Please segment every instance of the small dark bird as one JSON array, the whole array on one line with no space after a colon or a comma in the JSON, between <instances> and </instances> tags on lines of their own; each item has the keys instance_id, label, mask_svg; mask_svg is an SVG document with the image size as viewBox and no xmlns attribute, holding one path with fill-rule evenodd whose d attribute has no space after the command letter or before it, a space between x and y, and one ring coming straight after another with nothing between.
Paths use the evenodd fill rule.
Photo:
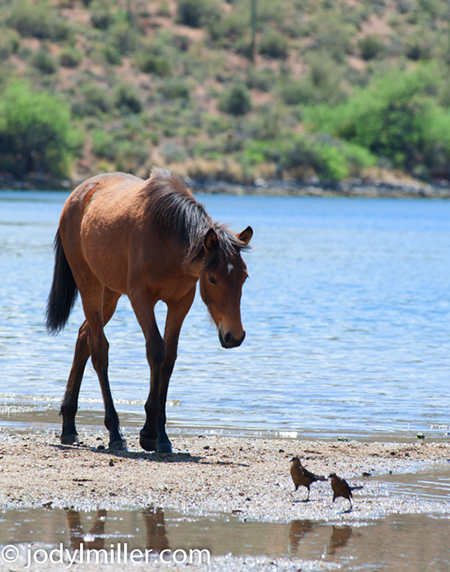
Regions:
<instances>
[{"instance_id":1,"label":"small dark bird","mask_svg":"<svg viewBox=\"0 0 450 572\"><path fill-rule=\"evenodd\" d=\"M350 486L345 479L338 477L335 473L329 475L333 492L333 504L337 497L341 497L345 498L350 501L350 506L349 511L352 510L352 503L351 499L353 498L352 491L362 489L362 486Z\"/></svg>"},{"instance_id":2,"label":"small dark bird","mask_svg":"<svg viewBox=\"0 0 450 572\"><path fill-rule=\"evenodd\" d=\"M308 491L308 495L305 501L306 503L309 499L310 490L310 486L313 482L320 481L326 481L326 477L322 476L318 476L312 473L302 466L300 459L297 457L293 457L291 460L291 468L290 470L293 481L296 489L292 492L296 492L300 485L306 487Z\"/></svg>"}]
</instances>

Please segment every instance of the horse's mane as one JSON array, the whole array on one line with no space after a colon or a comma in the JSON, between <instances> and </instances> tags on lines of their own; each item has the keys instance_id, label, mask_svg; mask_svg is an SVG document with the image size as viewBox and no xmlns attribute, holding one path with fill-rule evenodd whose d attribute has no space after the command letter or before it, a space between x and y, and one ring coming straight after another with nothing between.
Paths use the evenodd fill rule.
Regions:
<instances>
[{"instance_id":1,"label":"horse's mane","mask_svg":"<svg viewBox=\"0 0 450 572\"><path fill-rule=\"evenodd\" d=\"M222 224L215 223L207 213L203 205L197 201L181 180L169 172L153 167L150 178L146 182L144 189L147 200L147 211L158 231L164 236L173 238L185 249L186 259L190 261L203 253L204 249L204 237L211 228L217 233L218 241L215 247L208 251L203 261L203 266L206 271L211 270L224 263L237 257L246 246Z\"/></svg>"}]
</instances>

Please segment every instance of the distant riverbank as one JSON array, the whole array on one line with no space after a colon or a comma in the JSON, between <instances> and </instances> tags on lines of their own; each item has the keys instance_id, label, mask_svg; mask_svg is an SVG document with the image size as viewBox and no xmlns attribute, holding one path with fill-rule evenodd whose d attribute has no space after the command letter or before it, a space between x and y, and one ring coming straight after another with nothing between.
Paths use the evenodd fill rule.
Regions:
<instances>
[{"instance_id":1,"label":"distant riverbank","mask_svg":"<svg viewBox=\"0 0 450 572\"><path fill-rule=\"evenodd\" d=\"M217 193L263 195L315 196L338 196L371 197L414 198L450 198L450 185L446 182L442 184L429 184L416 180L412 180L405 183L376 180L364 182L359 180L333 183L327 183L319 181L304 182L300 181L265 180L256 180L254 185L236 184L213 180L200 181L186 180L186 184L195 191L207 193Z\"/></svg>"},{"instance_id":2,"label":"distant riverbank","mask_svg":"<svg viewBox=\"0 0 450 572\"><path fill-rule=\"evenodd\" d=\"M340 182L325 182L317 180L304 181L294 180L264 179L256 179L253 184L239 183L234 183L213 179L196 179L184 178L185 184L195 192L222 194L251 195L321 196L387 197L398 198L450 198L450 185L449 181L435 182L431 184L415 179L399 179L395 177L389 178L363 180L357 179ZM6 175L0 175L0 190L72 190L83 180L56 180L45 177L35 176L19 179Z\"/></svg>"}]
</instances>

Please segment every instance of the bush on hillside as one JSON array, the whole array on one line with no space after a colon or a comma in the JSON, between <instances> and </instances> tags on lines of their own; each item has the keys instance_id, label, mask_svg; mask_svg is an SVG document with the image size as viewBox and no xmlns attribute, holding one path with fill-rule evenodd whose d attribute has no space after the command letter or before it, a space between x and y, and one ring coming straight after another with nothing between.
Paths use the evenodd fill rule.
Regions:
<instances>
[{"instance_id":1,"label":"bush on hillside","mask_svg":"<svg viewBox=\"0 0 450 572\"><path fill-rule=\"evenodd\" d=\"M31 59L31 64L35 67L41 72L45 74L52 74L56 72L58 68L58 63L51 55L46 49L41 48L34 53Z\"/></svg>"},{"instance_id":2,"label":"bush on hillside","mask_svg":"<svg viewBox=\"0 0 450 572\"><path fill-rule=\"evenodd\" d=\"M358 46L360 50L362 58L367 61L378 57L382 54L385 49L385 47L381 37L377 35L368 35L358 41Z\"/></svg>"},{"instance_id":3,"label":"bush on hillside","mask_svg":"<svg viewBox=\"0 0 450 572\"><path fill-rule=\"evenodd\" d=\"M436 68L421 66L414 72L400 72L396 70L385 76L374 79L366 88L357 90L347 102L332 109L327 106L318 106L305 111L305 116L310 119L310 127L314 129L345 140L365 148L375 155L388 159L394 166L415 172L421 163L426 168L432 168L432 155L426 150L438 146L446 156L446 160L450 160L450 152L444 130L438 127L438 117L443 118L447 113L440 109L430 95L436 91L440 80Z\"/></svg>"},{"instance_id":4,"label":"bush on hillside","mask_svg":"<svg viewBox=\"0 0 450 572\"><path fill-rule=\"evenodd\" d=\"M8 172L20 177L31 174L40 174L55 177L63 177L68 175L70 164L78 135L71 128L69 107L54 96L44 91L36 91L22 81L15 81L5 89L0 100L0 170Z\"/></svg>"},{"instance_id":5,"label":"bush on hillside","mask_svg":"<svg viewBox=\"0 0 450 572\"><path fill-rule=\"evenodd\" d=\"M287 59L289 51L289 43L285 36L274 30L270 30L259 38L258 46L258 50L260 54L276 59Z\"/></svg>"},{"instance_id":6,"label":"bush on hillside","mask_svg":"<svg viewBox=\"0 0 450 572\"><path fill-rule=\"evenodd\" d=\"M34 37L40 39L47 39L55 41L62 41L67 40L70 36L71 30L68 24L55 13L54 9L45 4L39 3L32 5L25 1L14 2L14 6L7 19L7 23L22 36L27 37Z\"/></svg>"},{"instance_id":7,"label":"bush on hillside","mask_svg":"<svg viewBox=\"0 0 450 572\"><path fill-rule=\"evenodd\" d=\"M168 76L172 74L172 67L169 60L166 56L153 53L145 53L140 56L139 61L139 66L141 70L145 73L152 74L163 77Z\"/></svg>"},{"instance_id":8,"label":"bush on hillside","mask_svg":"<svg viewBox=\"0 0 450 572\"><path fill-rule=\"evenodd\" d=\"M224 112L236 116L246 115L252 108L251 99L249 91L242 85L235 85L229 90L222 93L218 103L219 109Z\"/></svg>"},{"instance_id":9,"label":"bush on hillside","mask_svg":"<svg viewBox=\"0 0 450 572\"><path fill-rule=\"evenodd\" d=\"M277 164L279 172L285 171L299 179L307 179L314 175L323 181L339 181L351 176L359 175L365 167L373 166L377 159L366 150L356 145L350 145L331 137L309 134L281 138L271 141L251 141L247 143L244 155L252 163L273 162Z\"/></svg>"},{"instance_id":10,"label":"bush on hillside","mask_svg":"<svg viewBox=\"0 0 450 572\"><path fill-rule=\"evenodd\" d=\"M212 20L219 20L222 14L219 4L214 0L177 0L177 21L180 23L190 27L199 28L205 25Z\"/></svg>"},{"instance_id":11,"label":"bush on hillside","mask_svg":"<svg viewBox=\"0 0 450 572\"><path fill-rule=\"evenodd\" d=\"M83 58L83 52L80 50L71 46L66 46L62 48L59 57L59 61L62 66L70 68L74 68L78 66L81 62Z\"/></svg>"},{"instance_id":12,"label":"bush on hillside","mask_svg":"<svg viewBox=\"0 0 450 572\"><path fill-rule=\"evenodd\" d=\"M131 84L126 83L122 83L117 86L114 91L114 105L124 113L132 113L137 114L141 112L143 108L142 102L136 88Z\"/></svg>"},{"instance_id":13,"label":"bush on hillside","mask_svg":"<svg viewBox=\"0 0 450 572\"><path fill-rule=\"evenodd\" d=\"M172 100L179 99L187 101L190 97L190 89L188 84L184 78L170 78L163 81L159 87L158 90L165 100Z\"/></svg>"},{"instance_id":14,"label":"bush on hillside","mask_svg":"<svg viewBox=\"0 0 450 572\"><path fill-rule=\"evenodd\" d=\"M0 28L0 58L4 60L8 60L9 56L17 52L19 48L20 44L20 36L16 30L5 28Z\"/></svg>"}]
</instances>

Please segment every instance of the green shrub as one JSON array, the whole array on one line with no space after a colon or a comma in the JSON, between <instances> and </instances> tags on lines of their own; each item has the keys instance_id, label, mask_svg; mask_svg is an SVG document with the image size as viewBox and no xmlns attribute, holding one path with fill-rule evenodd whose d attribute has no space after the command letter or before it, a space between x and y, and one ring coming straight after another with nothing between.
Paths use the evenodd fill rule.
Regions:
<instances>
[{"instance_id":1,"label":"green shrub","mask_svg":"<svg viewBox=\"0 0 450 572\"><path fill-rule=\"evenodd\" d=\"M220 110L231 115L239 116L247 114L252 108L250 93L248 91L243 85L235 85L229 90L222 93L219 99L218 105Z\"/></svg>"},{"instance_id":2,"label":"green shrub","mask_svg":"<svg viewBox=\"0 0 450 572\"><path fill-rule=\"evenodd\" d=\"M306 75L299 80L295 81L287 81L282 84L279 89L280 95L283 101L288 105L307 105L325 102L330 106L334 106L346 99L346 94L342 85L342 69L335 64L325 52L312 52L308 57L309 69Z\"/></svg>"},{"instance_id":3,"label":"green shrub","mask_svg":"<svg viewBox=\"0 0 450 572\"><path fill-rule=\"evenodd\" d=\"M260 54L268 56L275 59L287 59L289 50L289 44L287 39L277 31L273 30L270 30L259 38L258 50Z\"/></svg>"},{"instance_id":4,"label":"green shrub","mask_svg":"<svg viewBox=\"0 0 450 572\"><path fill-rule=\"evenodd\" d=\"M92 83L84 83L81 87L81 92L84 99L84 105L81 111L81 115L85 114L90 115L97 115L100 113L107 113L111 111L112 105L109 93L104 88Z\"/></svg>"},{"instance_id":5,"label":"green shrub","mask_svg":"<svg viewBox=\"0 0 450 572\"><path fill-rule=\"evenodd\" d=\"M39 173L56 177L67 176L69 169L78 134L72 130L70 123L70 113L67 105L54 96L44 91L37 91L21 81L15 81L6 88L0 99L0 170L5 170L19 177L33 173Z\"/></svg>"},{"instance_id":6,"label":"green shrub","mask_svg":"<svg viewBox=\"0 0 450 572\"><path fill-rule=\"evenodd\" d=\"M425 151L431 143L430 127L436 103L432 101L429 94L434 91L439 77L435 68L421 66L414 72L402 72L394 69L390 74L375 78L366 88L357 90L347 102L332 109L326 106L319 106L305 111L306 118L310 118L315 129L356 144L365 148L377 156L387 158L397 167L408 169L412 172L423 160Z\"/></svg>"},{"instance_id":7,"label":"green shrub","mask_svg":"<svg viewBox=\"0 0 450 572\"><path fill-rule=\"evenodd\" d=\"M138 48L140 41L140 34L136 29L136 27L130 26L129 22L125 21L118 21L112 26L110 28L108 32L108 40L112 46L113 44L121 55L127 55L133 52Z\"/></svg>"},{"instance_id":8,"label":"green shrub","mask_svg":"<svg viewBox=\"0 0 450 572\"><path fill-rule=\"evenodd\" d=\"M218 3L214 0L177 0L177 21L180 23L193 28L199 28L207 24L208 21L220 19L221 13Z\"/></svg>"},{"instance_id":9,"label":"green shrub","mask_svg":"<svg viewBox=\"0 0 450 572\"><path fill-rule=\"evenodd\" d=\"M158 89L159 93L167 100L181 99L187 101L190 97L190 89L188 84L185 79L181 78L170 78L162 82Z\"/></svg>"},{"instance_id":10,"label":"green shrub","mask_svg":"<svg viewBox=\"0 0 450 572\"><path fill-rule=\"evenodd\" d=\"M22 36L29 37L34 37L40 39L47 39L55 41L63 41L68 39L71 33L71 30L68 24L54 12L54 10L45 4L36 4L32 5L27 2L14 2L14 7L9 15L6 22Z\"/></svg>"},{"instance_id":11,"label":"green shrub","mask_svg":"<svg viewBox=\"0 0 450 572\"><path fill-rule=\"evenodd\" d=\"M143 108L142 102L136 88L132 84L122 83L115 88L114 93L114 102L115 106L123 112L129 113L129 112L137 114L141 112Z\"/></svg>"},{"instance_id":12,"label":"green shrub","mask_svg":"<svg viewBox=\"0 0 450 572\"><path fill-rule=\"evenodd\" d=\"M91 23L93 27L102 30L107 30L114 21L114 17L111 11L110 6L107 2L99 0L94 0L89 6L91 14Z\"/></svg>"},{"instance_id":13,"label":"green shrub","mask_svg":"<svg viewBox=\"0 0 450 572\"><path fill-rule=\"evenodd\" d=\"M311 47L326 52L337 62L343 62L346 53L351 53L353 48L351 40L356 31L354 26L342 21L340 13L336 11L331 11L324 14L317 14L315 23L316 29L312 36L313 43Z\"/></svg>"},{"instance_id":14,"label":"green shrub","mask_svg":"<svg viewBox=\"0 0 450 572\"><path fill-rule=\"evenodd\" d=\"M254 164L269 162L276 162L280 168L294 173L300 178L307 178L314 174L323 181L340 181L352 175L358 175L366 167L373 166L377 159L366 150L358 146L345 143L327 136L304 134L268 141L251 141L247 143L244 153L246 160Z\"/></svg>"},{"instance_id":15,"label":"green shrub","mask_svg":"<svg viewBox=\"0 0 450 572\"><path fill-rule=\"evenodd\" d=\"M172 68L170 62L166 56L152 53L145 53L140 56L139 63L140 68L144 73L153 74L163 77L168 76L172 74Z\"/></svg>"},{"instance_id":16,"label":"green shrub","mask_svg":"<svg viewBox=\"0 0 450 572\"><path fill-rule=\"evenodd\" d=\"M97 129L92 132L92 151L97 157L110 160L114 160L116 156L117 150L114 138L113 136L102 129Z\"/></svg>"},{"instance_id":17,"label":"green shrub","mask_svg":"<svg viewBox=\"0 0 450 572\"><path fill-rule=\"evenodd\" d=\"M378 57L382 54L385 48L381 37L376 35L368 35L358 41L358 46L361 52L362 58L367 61Z\"/></svg>"},{"instance_id":18,"label":"green shrub","mask_svg":"<svg viewBox=\"0 0 450 572\"><path fill-rule=\"evenodd\" d=\"M103 53L106 60L109 64L114 65L121 65L122 61L122 55L116 45L109 39L103 46Z\"/></svg>"},{"instance_id":19,"label":"green shrub","mask_svg":"<svg viewBox=\"0 0 450 572\"><path fill-rule=\"evenodd\" d=\"M4 60L8 59L10 55L14 54L18 51L20 44L20 36L16 30L5 28L0 28L0 57Z\"/></svg>"},{"instance_id":20,"label":"green shrub","mask_svg":"<svg viewBox=\"0 0 450 572\"><path fill-rule=\"evenodd\" d=\"M259 69L251 65L247 70L246 75L246 86L250 89L257 89L264 92L269 92L274 85L276 81L276 77L274 72L269 68Z\"/></svg>"},{"instance_id":21,"label":"green shrub","mask_svg":"<svg viewBox=\"0 0 450 572\"><path fill-rule=\"evenodd\" d=\"M213 18L209 20L207 28L210 36L213 41L224 40L224 39L231 45L237 40L241 38L248 30L248 23L239 11L232 11L219 19Z\"/></svg>"},{"instance_id":22,"label":"green shrub","mask_svg":"<svg viewBox=\"0 0 450 572\"><path fill-rule=\"evenodd\" d=\"M31 64L35 67L40 71L45 74L52 74L56 72L58 68L58 63L50 54L46 49L41 48L34 53L31 59Z\"/></svg>"},{"instance_id":23,"label":"green shrub","mask_svg":"<svg viewBox=\"0 0 450 572\"><path fill-rule=\"evenodd\" d=\"M70 68L74 68L78 66L81 62L83 58L83 53L82 51L70 46L66 46L60 51L59 61L62 66Z\"/></svg>"}]
</instances>

